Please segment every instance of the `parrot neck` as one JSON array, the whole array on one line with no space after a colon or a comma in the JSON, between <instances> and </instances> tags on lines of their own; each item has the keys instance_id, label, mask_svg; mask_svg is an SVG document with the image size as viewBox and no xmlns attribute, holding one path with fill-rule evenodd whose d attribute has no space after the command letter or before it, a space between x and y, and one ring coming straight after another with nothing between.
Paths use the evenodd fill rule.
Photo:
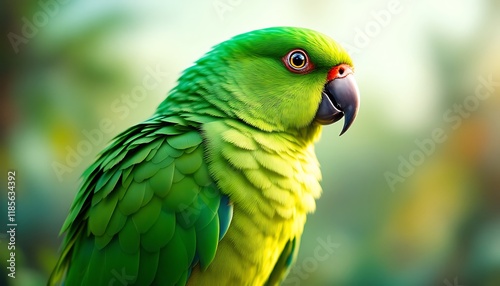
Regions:
<instances>
[{"instance_id":1,"label":"parrot neck","mask_svg":"<svg viewBox=\"0 0 500 286\"><path fill-rule=\"evenodd\" d=\"M294 138L297 144L303 146L312 144L319 140L323 126L315 122L300 128L285 128L279 125L275 126L271 123L255 118L251 120L244 120L248 115L237 114L231 109L210 97L200 95L194 96L188 96L190 90L182 91L176 87L158 107L156 114L162 116L175 115L179 115L185 119L189 125L198 128L200 125L219 120L230 118L242 125L246 125L248 129L257 132L274 136L284 136Z\"/></svg>"}]
</instances>

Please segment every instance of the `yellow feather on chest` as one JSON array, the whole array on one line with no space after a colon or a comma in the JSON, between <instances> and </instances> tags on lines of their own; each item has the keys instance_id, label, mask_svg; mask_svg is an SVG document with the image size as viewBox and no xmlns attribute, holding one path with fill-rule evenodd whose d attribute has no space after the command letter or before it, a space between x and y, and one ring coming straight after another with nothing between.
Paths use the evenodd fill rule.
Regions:
<instances>
[{"instance_id":1,"label":"yellow feather on chest","mask_svg":"<svg viewBox=\"0 0 500 286\"><path fill-rule=\"evenodd\" d=\"M207 159L210 173L215 180L221 192L228 195L234 207L233 219L225 237L220 241L214 261L204 272L196 268L191 275L189 285L261 285L266 282L278 259L285 245L289 240L302 234L306 214L315 210L315 200L320 196L321 190L319 182L321 176L312 142L302 142L291 135L262 132L236 121L226 120L206 124L203 129L206 146Z\"/></svg>"}]
</instances>

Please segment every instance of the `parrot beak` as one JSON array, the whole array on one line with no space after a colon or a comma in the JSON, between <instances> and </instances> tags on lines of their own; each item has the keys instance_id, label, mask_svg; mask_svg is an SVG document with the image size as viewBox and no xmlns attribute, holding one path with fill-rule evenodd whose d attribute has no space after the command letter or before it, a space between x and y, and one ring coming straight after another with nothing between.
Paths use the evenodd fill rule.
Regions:
<instances>
[{"instance_id":1,"label":"parrot beak","mask_svg":"<svg viewBox=\"0 0 500 286\"><path fill-rule=\"evenodd\" d=\"M353 72L350 66L345 64L341 64L332 68L329 72L327 78L327 82L324 87L322 94L322 99L315 117L315 121L323 125L327 125L336 122L345 116L344 126L339 136L345 133L349 128L353 122L357 114L360 103L359 90L354 77Z\"/></svg>"}]
</instances>

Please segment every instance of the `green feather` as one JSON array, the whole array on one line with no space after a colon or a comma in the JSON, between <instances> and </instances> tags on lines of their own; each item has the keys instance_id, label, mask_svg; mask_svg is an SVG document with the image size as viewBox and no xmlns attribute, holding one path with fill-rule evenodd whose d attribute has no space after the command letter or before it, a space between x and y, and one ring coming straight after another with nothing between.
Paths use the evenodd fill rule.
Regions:
<instances>
[{"instance_id":1,"label":"green feather","mask_svg":"<svg viewBox=\"0 0 500 286\"><path fill-rule=\"evenodd\" d=\"M192 147L197 146L202 142L202 138L199 133L195 132L196 131L191 131L178 136L170 137L167 138L167 143L168 141L169 145L178 150L186 149Z\"/></svg>"},{"instance_id":2,"label":"green feather","mask_svg":"<svg viewBox=\"0 0 500 286\"><path fill-rule=\"evenodd\" d=\"M118 170L116 171L115 171L110 179L102 189L100 189L99 193L102 193L102 197L106 197L110 194L113 189L117 187L116 185L121 177L122 171ZM96 186L96 192L99 190Z\"/></svg>"},{"instance_id":3,"label":"green feather","mask_svg":"<svg viewBox=\"0 0 500 286\"><path fill-rule=\"evenodd\" d=\"M155 280L153 284L158 285L175 285L180 279L183 275L183 273L188 271L189 264L186 250L183 246L182 237L178 232L183 231L179 228L174 235L167 245L161 250L159 264L158 268L163 270L157 274Z\"/></svg>"},{"instance_id":4,"label":"green feather","mask_svg":"<svg viewBox=\"0 0 500 286\"><path fill-rule=\"evenodd\" d=\"M279 285L284 279L292 267L297 255L298 251L298 245L297 238L293 238L286 243L284 248L279 257L268 279L265 284L265 286Z\"/></svg>"},{"instance_id":5,"label":"green feather","mask_svg":"<svg viewBox=\"0 0 500 286\"><path fill-rule=\"evenodd\" d=\"M139 145L143 144L148 143L156 139L155 137L144 137L140 136L142 137L135 140L132 140L132 143L126 148L128 149L132 149ZM151 147L151 150L155 148L153 147Z\"/></svg>"},{"instance_id":6,"label":"green feather","mask_svg":"<svg viewBox=\"0 0 500 286\"><path fill-rule=\"evenodd\" d=\"M184 126L188 125L186 121L182 117L178 116L168 116L170 117L162 118L161 121L167 123L176 124L180 126Z\"/></svg>"},{"instance_id":7,"label":"green feather","mask_svg":"<svg viewBox=\"0 0 500 286\"><path fill-rule=\"evenodd\" d=\"M121 248L124 253L132 254L137 252L139 250L140 240L140 235L139 231L137 227L131 218L128 218L126 223L124 227L122 228L118 234L119 243Z\"/></svg>"},{"instance_id":8,"label":"green feather","mask_svg":"<svg viewBox=\"0 0 500 286\"><path fill-rule=\"evenodd\" d=\"M201 229L197 229L197 237L201 239L197 239L197 252L199 256L201 268L206 269L214 258L217 248L217 243L219 235L219 222L218 217L214 217L209 223L208 225Z\"/></svg>"},{"instance_id":9,"label":"green feather","mask_svg":"<svg viewBox=\"0 0 500 286\"><path fill-rule=\"evenodd\" d=\"M85 267L83 275L83 279L76 280L76 276L72 282L72 279L68 279L67 283L71 283L71 285L77 285L81 283L83 285L102 285L101 280L103 276L103 272L105 264L105 249L100 250L94 247L91 252L92 254L89 261L85 264L81 264L80 267Z\"/></svg>"},{"instance_id":10,"label":"green feather","mask_svg":"<svg viewBox=\"0 0 500 286\"><path fill-rule=\"evenodd\" d=\"M151 178L153 176L157 173L159 169L158 166L153 163L148 162L144 162L138 166L137 167L134 171L134 179L135 181L140 183L147 179Z\"/></svg>"},{"instance_id":11,"label":"green feather","mask_svg":"<svg viewBox=\"0 0 500 286\"><path fill-rule=\"evenodd\" d=\"M177 185L177 183L178 183L186 177L184 174L182 174L177 168L174 170L173 181L173 185Z\"/></svg>"},{"instance_id":12,"label":"green feather","mask_svg":"<svg viewBox=\"0 0 500 286\"><path fill-rule=\"evenodd\" d=\"M96 235L95 238L95 247L99 250L103 249L104 247L108 245L111 240L112 240L114 236L112 235L108 235L108 233L104 233L103 235Z\"/></svg>"},{"instance_id":13,"label":"green feather","mask_svg":"<svg viewBox=\"0 0 500 286\"><path fill-rule=\"evenodd\" d=\"M195 182L200 186L207 186L213 183L208 173L208 170L205 165L203 165L195 172L193 177L194 177Z\"/></svg>"},{"instance_id":14,"label":"green feather","mask_svg":"<svg viewBox=\"0 0 500 286\"><path fill-rule=\"evenodd\" d=\"M122 169L122 178L121 182L124 187L127 188L128 188L128 186L131 181L128 180L131 173L134 168L132 165L131 167L124 169ZM125 183L127 182L128 184Z\"/></svg>"},{"instance_id":15,"label":"green feather","mask_svg":"<svg viewBox=\"0 0 500 286\"><path fill-rule=\"evenodd\" d=\"M133 182L132 183L127 190L123 198L118 206L118 208L123 215L127 216L134 213L138 211L142 204L142 201L145 193L145 189L149 185L145 182L141 183Z\"/></svg>"},{"instance_id":16,"label":"green feather","mask_svg":"<svg viewBox=\"0 0 500 286\"><path fill-rule=\"evenodd\" d=\"M151 186L151 183L150 186L145 188L145 191L143 199L141 205L141 207L143 207L149 203L153 198L155 194L155 192Z\"/></svg>"},{"instance_id":17,"label":"green feather","mask_svg":"<svg viewBox=\"0 0 500 286\"><path fill-rule=\"evenodd\" d=\"M131 216L132 220L137 227L138 233L144 233L148 231L156 221L161 211L161 200L157 198L154 198L145 206Z\"/></svg>"},{"instance_id":18,"label":"green feather","mask_svg":"<svg viewBox=\"0 0 500 286\"><path fill-rule=\"evenodd\" d=\"M151 150L148 148L137 148L132 151L129 151L129 154L128 159L126 159L125 163L121 164L121 169L126 169L133 165L137 164L143 161L148 155ZM136 153L130 156L130 154L135 152Z\"/></svg>"},{"instance_id":19,"label":"green feather","mask_svg":"<svg viewBox=\"0 0 500 286\"><path fill-rule=\"evenodd\" d=\"M164 161L165 160L170 157L171 158L172 157L176 158L182 155L182 151L177 150L171 147L170 145L163 143L159 149L158 150L155 156L152 160L153 163L157 164Z\"/></svg>"},{"instance_id":20,"label":"green feather","mask_svg":"<svg viewBox=\"0 0 500 286\"><path fill-rule=\"evenodd\" d=\"M126 222L127 218L128 217L124 215L119 211L115 211L112 216L106 229L106 235L111 236L113 236L119 232L124 226Z\"/></svg>"},{"instance_id":21,"label":"green feather","mask_svg":"<svg viewBox=\"0 0 500 286\"><path fill-rule=\"evenodd\" d=\"M165 167L157 172L149 181L150 187L154 192L156 196L158 196L162 198L166 196L166 195L170 190L172 185L175 168L175 164L170 164L169 166Z\"/></svg>"},{"instance_id":22,"label":"green feather","mask_svg":"<svg viewBox=\"0 0 500 286\"><path fill-rule=\"evenodd\" d=\"M182 134L183 132L174 126L165 126L155 131L155 134L172 135Z\"/></svg>"},{"instance_id":23,"label":"green feather","mask_svg":"<svg viewBox=\"0 0 500 286\"><path fill-rule=\"evenodd\" d=\"M142 247L147 251L152 252L158 252L162 248L169 242L173 235L176 228L175 213L162 210L159 215L157 221L153 225L147 232L142 235L141 239L141 243Z\"/></svg>"},{"instance_id":24,"label":"green feather","mask_svg":"<svg viewBox=\"0 0 500 286\"><path fill-rule=\"evenodd\" d=\"M197 240L201 240L205 238L201 237L198 237L195 228L191 227L192 228L186 228L178 227L177 230L177 234L181 237L180 241L183 244L178 247L183 247L186 251L186 253L188 260L192 264L194 260L197 247L196 242Z\"/></svg>"},{"instance_id":25,"label":"green feather","mask_svg":"<svg viewBox=\"0 0 500 286\"><path fill-rule=\"evenodd\" d=\"M136 285L151 285L158 271L158 266L160 253L159 251L151 252L145 251L141 251L140 258L140 262L138 272L140 275L137 276L137 280L135 281Z\"/></svg>"},{"instance_id":26,"label":"green feather","mask_svg":"<svg viewBox=\"0 0 500 286\"><path fill-rule=\"evenodd\" d=\"M95 189L96 192L100 190L113 176L115 172L105 172L99 179L97 182Z\"/></svg>"},{"instance_id":27,"label":"green feather","mask_svg":"<svg viewBox=\"0 0 500 286\"><path fill-rule=\"evenodd\" d=\"M185 178L181 180L177 183L172 185L170 191L165 198L163 202L163 206L168 209L173 210L178 210L181 208L191 204L196 198L200 190L200 186L196 184L196 183L193 179L189 177L185 177Z\"/></svg>"},{"instance_id":28,"label":"green feather","mask_svg":"<svg viewBox=\"0 0 500 286\"><path fill-rule=\"evenodd\" d=\"M190 153L188 152L177 160L176 161L176 169L180 172L185 175L191 174L195 172L201 167L203 159L203 152L202 148L197 147L196 151Z\"/></svg>"},{"instance_id":29,"label":"green feather","mask_svg":"<svg viewBox=\"0 0 500 286\"><path fill-rule=\"evenodd\" d=\"M118 199L115 197L113 198L108 198L104 199L98 204L91 209L89 215L89 228L94 234L98 235L102 235L105 231L117 204Z\"/></svg>"}]
</instances>

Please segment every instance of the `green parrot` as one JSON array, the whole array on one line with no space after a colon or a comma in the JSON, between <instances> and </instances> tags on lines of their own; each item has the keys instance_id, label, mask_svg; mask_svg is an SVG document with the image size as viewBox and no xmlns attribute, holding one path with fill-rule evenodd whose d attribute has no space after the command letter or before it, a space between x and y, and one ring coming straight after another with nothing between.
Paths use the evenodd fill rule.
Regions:
<instances>
[{"instance_id":1,"label":"green parrot","mask_svg":"<svg viewBox=\"0 0 500 286\"><path fill-rule=\"evenodd\" d=\"M321 175L313 144L318 140L323 125L334 123L344 117L343 133L352 125L359 107L359 91L353 76L353 64L346 51L329 37L309 29L289 27L274 27L244 33L217 45L182 73L176 87L172 89L151 118L126 130L115 138L83 175L83 182L61 231L66 233L61 255L49 280L50 285L248 285L276 285L283 281L297 254L307 214L315 211L315 201L321 194Z\"/></svg>"}]
</instances>

